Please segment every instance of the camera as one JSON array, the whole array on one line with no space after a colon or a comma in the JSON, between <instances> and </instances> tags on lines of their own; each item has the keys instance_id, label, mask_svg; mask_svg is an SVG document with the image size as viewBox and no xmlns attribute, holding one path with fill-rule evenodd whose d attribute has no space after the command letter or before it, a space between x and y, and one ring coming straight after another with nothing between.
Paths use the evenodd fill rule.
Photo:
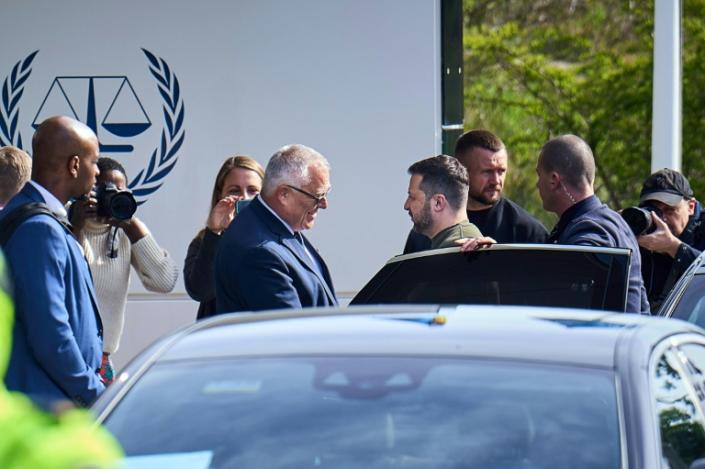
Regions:
<instances>
[{"instance_id":1,"label":"camera","mask_svg":"<svg viewBox=\"0 0 705 469\"><path fill-rule=\"evenodd\" d=\"M662 214L658 207L650 204L644 204L640 206L629 207L622 210L621 215L636 236L652 233L655 229L655 228L651 214L652 212L662 218Z\"/></svg>"},{"instance_id":2,"label":"camera","mask_svg":"<svg viewBox=\"0 0 705 469\"><path fill-rule=\"evenodd\" d=\"M137 207L137 203L131 191L127 189L121 190L111 183L97 185L95 189L97 202L96 213L97 217L111 218L121 220L128 220L135 214Z\"/></svg>"}]
</instances>

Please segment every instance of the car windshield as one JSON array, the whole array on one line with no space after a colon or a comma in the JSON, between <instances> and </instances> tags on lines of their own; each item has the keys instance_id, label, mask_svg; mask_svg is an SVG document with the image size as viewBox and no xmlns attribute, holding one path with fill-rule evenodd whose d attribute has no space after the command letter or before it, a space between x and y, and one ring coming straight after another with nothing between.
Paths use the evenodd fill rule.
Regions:
<instances>
[{"instance_id":1,"label":"car windshield","mask_svg":"<svg viewBox=\"0 0 705 469\"><path fill-rule=\"evenodd\" d=\"M367 357L291 357L199 362L173 362L154 366L129 392L104 423L122 444L128 457L128 467L267 467L358 467L373 468L418 467L539 468L558 467L607 468L620 466L620 443L614 377L609 371L537 364L451 358Z\"/></svg>"},{"instance_id":2,"label":"car windshield","mask_svg":"<svg viewBox=\"0 0 705 469\"><path fill-rule=\"evenodd\" d=\"M674 310L672 317L690 322L701 327L705 327L705 275L694 275L692 280L683 293Z\"/></svg>"}]
</instances>

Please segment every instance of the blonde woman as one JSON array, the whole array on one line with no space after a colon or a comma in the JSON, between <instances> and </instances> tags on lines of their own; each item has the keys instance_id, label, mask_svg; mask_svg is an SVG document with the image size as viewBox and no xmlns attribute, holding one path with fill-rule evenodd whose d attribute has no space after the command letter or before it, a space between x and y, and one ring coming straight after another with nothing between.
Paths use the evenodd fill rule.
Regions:
<instances>
[{"instance_id":1,"label":"blonde woman","mask_svg":"<svg viewBox=\"0 0 705 469\"><path fill-rule=\"evenodd\" d=\"M211 200L211 209L204 229L199 232L189 245L184 265L184 279L186 290L191 298L200 302L197 319L211 316L215 312L214 261L220 236L229 225L236 215L236 205L238 201L252 199L260 192L265 171L258 162L249 156L234 156L225 160L216 177Z\"/></svg>"}]
</instances>

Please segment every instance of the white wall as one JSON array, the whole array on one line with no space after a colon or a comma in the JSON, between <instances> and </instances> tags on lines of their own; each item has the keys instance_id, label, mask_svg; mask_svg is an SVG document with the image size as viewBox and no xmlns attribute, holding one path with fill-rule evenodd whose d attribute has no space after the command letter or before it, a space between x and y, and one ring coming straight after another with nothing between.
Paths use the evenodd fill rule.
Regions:
<instances>
[{"instance_id":1,"label":"white wall","mask_svg":"<svg viewBox=\"0 0 705 469\"><path fill-rule=\"evenodd\" d=\"M80 0L2 2L3 27L0 31L0 81L9 75L14 64L39 48L20 103L19 129L25 142L30 142L31 123L55 76L127 75L153 124L148 131L128 142L98 129L103 143L128 143L135 146L134 154L112 154L127 166L130 177L145 168L165 126L155 80L149 73L142 47L163 58L178 78L185 107L185 140L176 166L138 213L162 244L181 265L188 244L205 219L214 176L224 157L238 153L252 155L264 165L276 148L289 143L303 143L319 150L331 161L333 190L329 209L319 215L316 228L308 234L329 264L338 293L346 298L359 289L389 257L400 252L411 223L402 208L408 183L406 168L415 160L440 152L440 83L439 0L295 0L190 2L166 0L103 2ZM138 280L133 283L122 355L130 355L158 333L190 320L197 306L185 297L181 278L172 296L146 296ZM105 107L106 97L101 96L98 105Z\"/></svg>"}]
</instances>

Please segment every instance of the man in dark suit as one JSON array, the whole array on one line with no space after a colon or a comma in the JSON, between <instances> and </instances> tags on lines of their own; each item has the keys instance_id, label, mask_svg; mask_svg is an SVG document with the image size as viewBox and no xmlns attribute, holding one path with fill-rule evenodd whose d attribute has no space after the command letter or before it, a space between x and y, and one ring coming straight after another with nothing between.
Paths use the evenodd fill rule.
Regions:
<instances>
[{"instance_id":1,"label":"man in dark suit","mask_svg":"<svg viewBox=\"0 0 705 469\"><path fill-rule=\"evenodd\" d=\"M637 241L632 231L620 215L601 202L594 192L595 162L592 150L586 142L574 135L562 135L548 141L541 149L536 168L538 178L537 187L544 209L559 216L559 220L549 237L548 242L557 244L597 246L622 248L631 250L626 312L649 314L649 305L641 271L641 258Z\"/></svg>"},{"instance_id":2,"label":"man in dark suit","mask_svg":"<svg viewBox=\"0 0 705 469\"><path fill-rule=\"evenodd\" d=\"M338 305L329 271L325 262L308 240L302 235L302 231L313 227L319 210L328 208L327 194L330 189L328 162L319 152L302 145L288 145L277 151L267 165L261 193L241 211L224 233L218 248L215 265L216 307L218 313L272 309Z\"/></svg>"},{"instance_id":3,"label":"man in dark suit","mask_svg":"<svg viewBox=\"0 0 705 469\"><path fill-rule=\"evenodd\" d=\"M8 389L24 392L43 405L66 399L87 407L105 388L98 374L102 350L102 328L89 269L78 243L67 226L52 216L39 214L27 219L18 226L5 245L5 252L15 285L16 318L14 326L11 359L5 380ZM64 206L69 200L90 193L97 177L98 141L93 131L81 123L67 117L51 117L40 124L32 139L33 159L31 179L2 211L3 220L24 204L43 203L61 219L66 217Z\"/></svg>"}]
</instances>

